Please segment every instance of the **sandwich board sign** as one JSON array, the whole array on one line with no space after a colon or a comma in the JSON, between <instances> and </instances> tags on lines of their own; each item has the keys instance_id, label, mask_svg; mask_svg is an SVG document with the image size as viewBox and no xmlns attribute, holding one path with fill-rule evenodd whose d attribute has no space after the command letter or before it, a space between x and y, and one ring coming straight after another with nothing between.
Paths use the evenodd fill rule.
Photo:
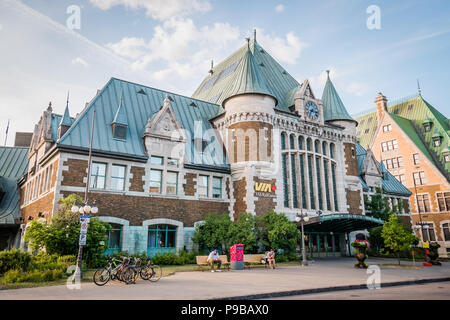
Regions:
<instances>
[{"instance_id":1,"label":"sandwich board sign","mask_svg":"<svg viewBox=\"0 0 450 320\"><path fill-rule=\"evenodd\" d=\"M90 216L82 216L81 215L80 220L81 225L80 230L79 245L86 245L87 231L90 218Z\"/></svg>"}]
</instances>

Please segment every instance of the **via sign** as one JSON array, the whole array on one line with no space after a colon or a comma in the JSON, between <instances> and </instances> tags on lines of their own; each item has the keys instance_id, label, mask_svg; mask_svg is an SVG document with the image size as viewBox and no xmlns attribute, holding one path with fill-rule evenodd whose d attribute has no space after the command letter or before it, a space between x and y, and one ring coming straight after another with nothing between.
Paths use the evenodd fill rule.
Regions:
<instances>
[{"instance_id":1,"label":"via sign","mask_svg":"<svg viewBox=\"0 0 450 320\"><path fill-rule=\"evenodd\" d=\"M275 194L276 188L275 184L268 183L262 182L255 182L255 186L254 187L255 191L255 195L259 197L275 197Z\"/></svg>"}]
</instances>

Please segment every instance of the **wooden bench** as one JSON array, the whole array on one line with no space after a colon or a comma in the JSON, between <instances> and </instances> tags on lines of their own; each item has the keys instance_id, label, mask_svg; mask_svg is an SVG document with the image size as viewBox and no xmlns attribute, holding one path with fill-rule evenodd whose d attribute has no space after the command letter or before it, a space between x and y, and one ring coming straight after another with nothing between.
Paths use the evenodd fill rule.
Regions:
<instances>
[{"instance_id":1,"label":"wooden bench","mask_svg":"<svg viewBox=\"0 0 450 320\"><path fill-rule=\"evenodd\" d=\"M265 258L265 254L244 254L244 267L246 267L250 268L252 264L263 264L267 267L268 264L266 263L262 263L261 261L264 256Z\"/></svg>"},{"instance_id":2,"label":"wooden bench","mask_svg":"<svg viewBox=\"0 0 450 320\"><path fill-rule=\"evenodd\" d=\"M196 262L198 266L199 266L201 271L203 271L203 267L208 267L210 266L208 262L207 261L208 256L196 256ZM226 255L219 255L219 258L221 261L222 262L221 267L226 267L228 271L230 268L230 263L229 263Z\"/></svg>"}]
</instances>

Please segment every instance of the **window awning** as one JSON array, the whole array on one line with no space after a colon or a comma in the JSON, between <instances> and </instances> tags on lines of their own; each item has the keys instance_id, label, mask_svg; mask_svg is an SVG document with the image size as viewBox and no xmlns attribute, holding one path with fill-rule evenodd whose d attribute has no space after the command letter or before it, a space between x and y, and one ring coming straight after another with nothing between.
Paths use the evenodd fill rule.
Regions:
<instances>
[{"instance_id":1,"label":"window awning","mask_svg":"<svg viewBox=\"0 0 450 320\"><path fill-rule=\"evenodd\" d=\"M323 215L320 217L315 217L310 219L309 222L304 224L305 233L310 232L322 232L345 233L354 231L367 229L383 225L384 221L383 220L368 216L355 214L332 214L328 215Z\"/></svg>"}]
</instances>

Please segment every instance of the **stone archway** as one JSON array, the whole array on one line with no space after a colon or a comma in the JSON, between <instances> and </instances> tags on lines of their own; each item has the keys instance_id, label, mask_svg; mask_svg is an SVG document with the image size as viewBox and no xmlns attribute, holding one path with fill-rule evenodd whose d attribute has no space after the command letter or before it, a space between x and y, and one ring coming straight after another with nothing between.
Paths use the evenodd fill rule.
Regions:
<instances>
[{"instance_id":1,"label":"stone archway","mask_svg":"<svg viewBox=\"0 0 450 320\"><path fill-rule=\"evenodd\" d=\"M175 251L178 252L184 247L184 226L183 222L171 219L163 218L159 218L155 219L151 219L143 221L142 225L143 235L143 240L144 238L147 245L147 254L150 254L148 247L148 232L149 228L153 225L167 225L176 227L176 246Z\"/></svg>"}]
</instances>

